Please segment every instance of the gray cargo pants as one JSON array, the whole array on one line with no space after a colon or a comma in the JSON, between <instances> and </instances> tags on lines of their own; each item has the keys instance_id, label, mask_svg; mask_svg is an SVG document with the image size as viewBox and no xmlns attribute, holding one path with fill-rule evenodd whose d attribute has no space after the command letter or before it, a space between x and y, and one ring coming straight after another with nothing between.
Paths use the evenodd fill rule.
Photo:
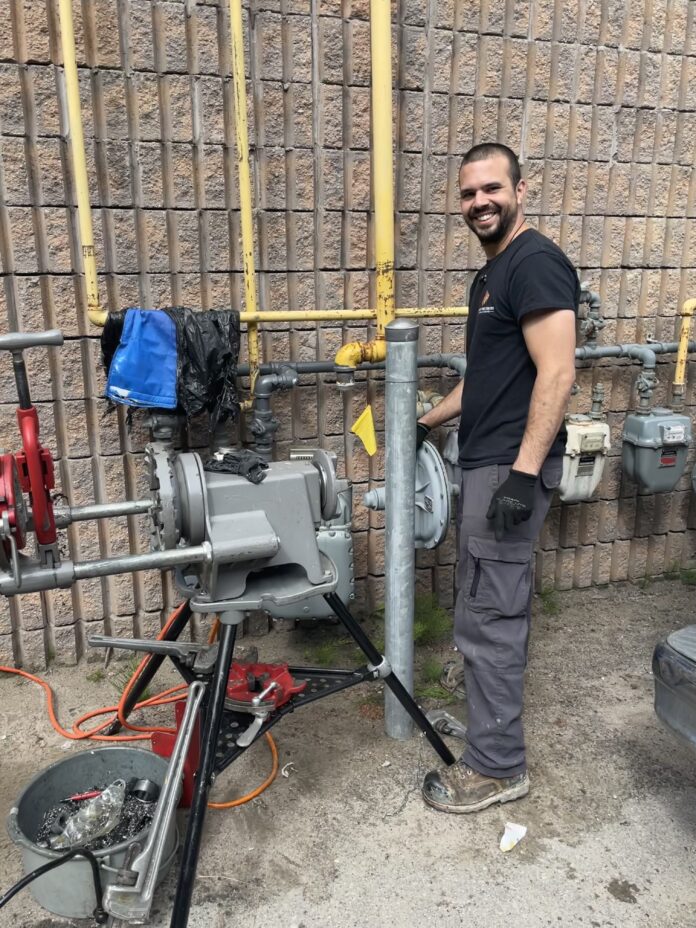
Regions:
<instances>
[{"instance_id":1,"label":"gray cargo pants","mask_svg":"<svg viewBox=\"0 0 696 928\"><path fill-rule=\"evenodd\" d=\"M499 778L515 776L526 769L522 722L523 686L530 622L534 546L562 473L562 459L557 457L546 460L537 483L533 514L529 520L517 526L499 543L486 516L493 492L509 475L510 465L491 465L462 472L458 510L458 539L457 596L455 605L454 636L456 645L463 657L468 713L468 744L463 761L482 774Z\"/></svg>"}]
</instances>

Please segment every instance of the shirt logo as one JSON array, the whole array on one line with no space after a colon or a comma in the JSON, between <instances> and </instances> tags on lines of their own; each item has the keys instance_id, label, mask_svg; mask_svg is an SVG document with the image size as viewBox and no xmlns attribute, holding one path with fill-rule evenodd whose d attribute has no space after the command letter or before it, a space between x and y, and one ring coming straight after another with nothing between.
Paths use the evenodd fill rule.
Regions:
<instances>
[{"instance_id":1,"label":"shirt logo","mask_svg":"<svg viewBox=\"0 0 696 928\"><path fill-rule=\"evenodd\" d=\"M495 310L495 306L491 304L487 305L490 298L490 292L486 290L482 298L478 311L479 314L492 314Z\"/></svg>"}]
</instances>

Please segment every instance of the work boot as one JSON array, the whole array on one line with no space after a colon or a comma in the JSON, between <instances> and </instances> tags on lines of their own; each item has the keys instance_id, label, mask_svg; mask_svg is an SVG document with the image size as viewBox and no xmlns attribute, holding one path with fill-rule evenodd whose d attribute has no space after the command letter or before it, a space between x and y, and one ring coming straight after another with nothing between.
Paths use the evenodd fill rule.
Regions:
<instances>
[{"instance_id":1,"label":"work boot","mask_svg":"<svg viewBox=\"0 0 696 928\"><path fill-rule=\"evenodd\" d=\"M529 792L529 778L526 772L513 777L503 778L496 778L483 775L460 760L444 770L433 770L426 774L423 784L422 792L425 802L438 810L458 814L476 812L498 802L503 803L523 797Z\"/></svg>"},{"instance_id":2,"label":"work boot","mask_svg":"<svg viewBox=\"0 0 696 928\"><path fill-rule=\"evenodd\" d=\"M466 699L466 693L464 675L464 667L461 658L448 661L444 664L440 680L441 687L462 701Z\"/></svg>"}]
</instances>

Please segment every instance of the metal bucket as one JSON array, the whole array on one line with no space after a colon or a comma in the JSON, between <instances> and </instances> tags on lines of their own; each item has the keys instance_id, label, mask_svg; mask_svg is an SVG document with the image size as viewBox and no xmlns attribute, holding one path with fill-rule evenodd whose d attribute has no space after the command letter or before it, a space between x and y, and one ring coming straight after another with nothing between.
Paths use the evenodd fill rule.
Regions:
<instances>
[{"instance_id":1,"label":"metal bucket","mask_svg":"<svg viewBox=\"0 0 696 928\"><path fill-rule=\"evenodd\" d=\"M149 779L161 786L168 766L168 760L145 750L127 747L104 747L80 753L52 765L37 775L22 792L8 816L7 827L11 840L21 848L25 875L65 853L37 846L34 842L46 811L68 796L97 784L107 784L117 779ZM31 882L28 888L36 902L51 913L68 918L90 918L96 905L95 892L90 863L82 858L74 858ZM100 867L103 889L115 881L132 845L143 840L145 831L109 848L94 852ZM173 816L167 836L163 860L156 880L160 882L172 864L178 845L178 834Z\"/></svg>"}]
</instances>

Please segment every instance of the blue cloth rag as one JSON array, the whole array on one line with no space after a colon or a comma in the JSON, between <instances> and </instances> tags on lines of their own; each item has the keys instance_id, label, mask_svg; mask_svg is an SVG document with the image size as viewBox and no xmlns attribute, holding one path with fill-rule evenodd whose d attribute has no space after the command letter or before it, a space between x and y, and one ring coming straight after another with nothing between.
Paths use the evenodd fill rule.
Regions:
<instances>
[{"instance_id":1,"label":"blue cloth rag","mask_svg":"<svg viewBox=\"0 0 696 928\"><path fill-rule=\"evenodd\" d=\"M107 397L117 403L133 406L173 409L177 406L177 336L175 323L165 312L132 308L127 310L119 344L114 354L109 371L106 392Z\"/></svg>"}]
</instances>

